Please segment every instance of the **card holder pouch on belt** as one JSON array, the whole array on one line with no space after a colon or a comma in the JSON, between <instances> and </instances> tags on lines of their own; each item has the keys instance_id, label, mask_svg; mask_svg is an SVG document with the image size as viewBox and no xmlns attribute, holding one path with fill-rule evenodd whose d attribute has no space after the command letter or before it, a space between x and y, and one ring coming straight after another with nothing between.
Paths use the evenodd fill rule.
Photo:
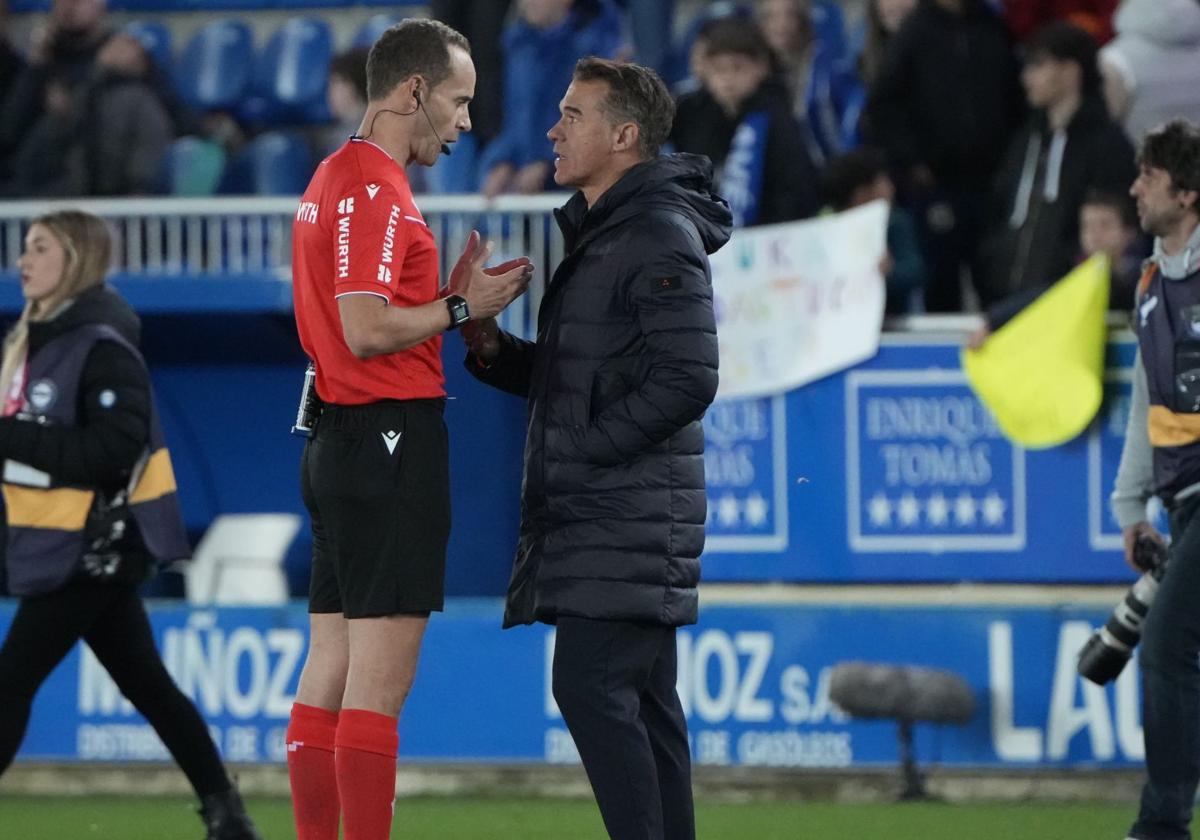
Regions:
<instances>
[{"instance_id":1,"label":"card holder pouch on belt","mask_svg":"<svg viewBox=\"0 0 1200 840\"><path fill-rule=\"evenodd\" d=\"M291 434L304 437L311 437L317 420L321 415L324 405L317 393L315 387L315 364L310 361L306 369L295 422L291 429Z\"/></svg>"}]
</instances>

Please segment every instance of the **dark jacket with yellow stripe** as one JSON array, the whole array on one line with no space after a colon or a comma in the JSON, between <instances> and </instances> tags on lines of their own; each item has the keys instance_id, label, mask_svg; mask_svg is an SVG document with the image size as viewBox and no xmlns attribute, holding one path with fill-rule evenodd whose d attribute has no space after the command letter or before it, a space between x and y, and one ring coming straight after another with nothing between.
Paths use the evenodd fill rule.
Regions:
<instances>
[{"instance_id":1,"label":"dark jacket with yellow stripe","mask_svg":"<svg viewBox=\"0 0 1200 840\"><path fill-rule=\"evenodd\" d=\"M1184 278L1176 280L1166 278L1154 263L1150 263L1140 285L1135 316L1141 359L1144 365L1149 403L1147 423L1149 440L1153 447L1154 493L1166 499L1200 482L1200 271L1195 271Z\"/></svg>"},{"instance_id":2,"label":"dark jacket with yellow stripe","mask_svg":"<svg viewBox=\"0 0 1200 840\"><path fill-rule=\"evenodd\" d=\"M50 320L31 323L24 409L14 417L0 418L0 455L4 460L4 495L7 531L4 547L8 590L15 595L34 595L52 591L77 576L82 568L95 578L139 579L153 560L168 561L189 554L168 453L162 443L146 367L135 346L141 330L136 315L112 288L102 286L86 291Z\"/></svg>"}]
</instances>

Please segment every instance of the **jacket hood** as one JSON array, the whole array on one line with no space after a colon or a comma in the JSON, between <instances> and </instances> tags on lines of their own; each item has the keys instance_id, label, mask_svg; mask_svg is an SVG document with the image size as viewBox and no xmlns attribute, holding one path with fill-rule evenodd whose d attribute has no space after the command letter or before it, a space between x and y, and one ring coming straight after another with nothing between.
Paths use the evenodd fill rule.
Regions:
<instances>
[{"instance_id":1,"label":"jacket hood","mask_svg":"<svg viewBox=\"0 0 1200 840\"><path fill-rule=\"evenodd\" d=\"M1126 0L1120 6L1114 18L1114 27L1118 35L1118 41L1121 36L1136 36L1164 45L1190 45L1200 43L1200 3L1195 0Z\"/></svg>"},{"instance_id":2,"label":"jacket hood","mask_svg":"<svg viewBox=\"0 0 1200 840\"><path fill-rule=\"evenodd\" d=\"M1191 234L1183 250L1173 255L1168 255L1163 251L1161 239L1155 238L1152 259L1158 266L1163 276L1170 280L1182 280L1190 277L1200 270L1200 225Z\"/></svg>"},{"instance_id":3,"label":"jacket hood","mask_svg":"<svg viewBox=\"0 0 1200 840\"><path fill-rule=\"evenodd\" d=\"M707 253L712 254L728 241L732 232L732 215L727 202L714 192L712 181L713 169L711 161L706 156L689 154L663 155L631 167L589 210L582 193L577 193L560 212L560 219L569 242L574 238L571 234L589 233L656 209L665 209L680 213L690 219L697 228Z\"/></svg>"},{"instance_id":4,"label":"jacket hood","mask_svg":"<svg viewBox=\"0 0 1200 840\"><path fill-rule=\"evenodd\" d=\"M136 347L140 341L140 320L128 303L107 282L86 290L74 298L66 301L50 319L29 324L32 331L36 331L43 340L48 340L88 324L104 324L113 328Z\"/></svg>"}]
</instances>

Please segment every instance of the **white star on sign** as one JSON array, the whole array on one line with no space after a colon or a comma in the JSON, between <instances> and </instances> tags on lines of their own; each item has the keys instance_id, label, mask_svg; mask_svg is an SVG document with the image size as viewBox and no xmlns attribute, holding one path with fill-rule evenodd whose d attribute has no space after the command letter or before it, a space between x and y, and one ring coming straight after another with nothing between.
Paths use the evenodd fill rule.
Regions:
<instances>
[{"instance_id":1,"label":"white star on sign","mask_svg":"<svg viewBox=\"0 0 1200 840\"><path fill-rule=\"evenodd\" d=\"M982 512L985 523L989 525L1000 525L1003 523L1007 506L1005 501L994 491L990 491L984 499L982 505Z\"/></svg>"},{"instance_id":2,"label":"white star on sign","mask_svg":"<svg viewBox=\"0 0 1200 840\"><path fill-rule=\"evenodd\" d=\"M977 512L976 501L971 495L964 491L958 497L955 502L954 510L954 514L957 524L961 526L966 525L974 525Z\"/></svg>"},{"instance_id":3,"label":"white star on sign","mask_svg":"<svg viewBox=\"0 0 1200 840\"><path fill-rule=\"evenodd\" d=\"M724 527L730 527L736 525L740 517L740 505L736 498L732 495L726 494L717 502L717 517L720 524Z\"/></svg>"},{"instance_id":4,"label":"white star on sign","mask_svg":"<svg viewBox=\"0 0 1200 840\"><path fill-rule=\"evenodd\" d=\"M872 498L868 504L869 517L873 526L880 527L885 526L890 524L891 512L891 504L886 496L881 492L877 492Z\"/></svg>"},{"instance_id":5,"label":"white star on sign","mask_svg":"<svg viewBox=\"0 0 1200 840\"><path fill-rule=\"evenodd\" d=\"M899 501L897 513L899 523L903 526L911 526L918 522L920 515L920 504L910 492L906 492Z\"/></svg>"},{"instance_id":6,"label":"white star on sign","mask_svg":"<svg viewBox=\"0 0 1200 840\"><path fill-rule=\"evenodd\" d=\"M943 526L947 524L949 517L949 503L942 493L939 491L933 494L929 499L926 506L928 522L934 526Z\"/></svg>"},{"instance_id":7,"label":"white star on sign","mask_svg":"<svg viewBox=\"0 0 1200 840\"><path fill-rule=\"evenodd\" d=\"M761 494L756 491L748 496L744 504L744 512L747 524L753 527L759 527L766 523L769 508L768 503Z\"/></svg>"}]
</instances>

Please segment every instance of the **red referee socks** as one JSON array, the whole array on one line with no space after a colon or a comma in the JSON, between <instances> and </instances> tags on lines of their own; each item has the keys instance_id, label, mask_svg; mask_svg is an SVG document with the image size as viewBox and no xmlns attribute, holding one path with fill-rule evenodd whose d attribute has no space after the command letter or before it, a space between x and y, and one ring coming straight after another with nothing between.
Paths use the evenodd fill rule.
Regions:
<instances>
[{"instance_id":1,"label":"red referee socks","mask_svg":"<svg viewBox=\"0 0 1200 840\"><path fill-rule=\"evenodd\" d=\"M334 762L336 769L337 787L343 813L344 840L386 840L390 835L395 795L396 759L398 748L397 717L360 709L342 709L336 730Z\"/></svg>"},{"instance_id":2,"label":"red referee socks","mask_svg":"<svg viewBox=\"0 0 1200 840\"><path fill-rule=\"evenodd\" d=\"M288 772L292 795L293 811L298 840L338 840L339 816L340 809L335 771L335 734L338 728L339 714L322 708L294 703L286 735Z\"/></svg>"}]
</instances>

